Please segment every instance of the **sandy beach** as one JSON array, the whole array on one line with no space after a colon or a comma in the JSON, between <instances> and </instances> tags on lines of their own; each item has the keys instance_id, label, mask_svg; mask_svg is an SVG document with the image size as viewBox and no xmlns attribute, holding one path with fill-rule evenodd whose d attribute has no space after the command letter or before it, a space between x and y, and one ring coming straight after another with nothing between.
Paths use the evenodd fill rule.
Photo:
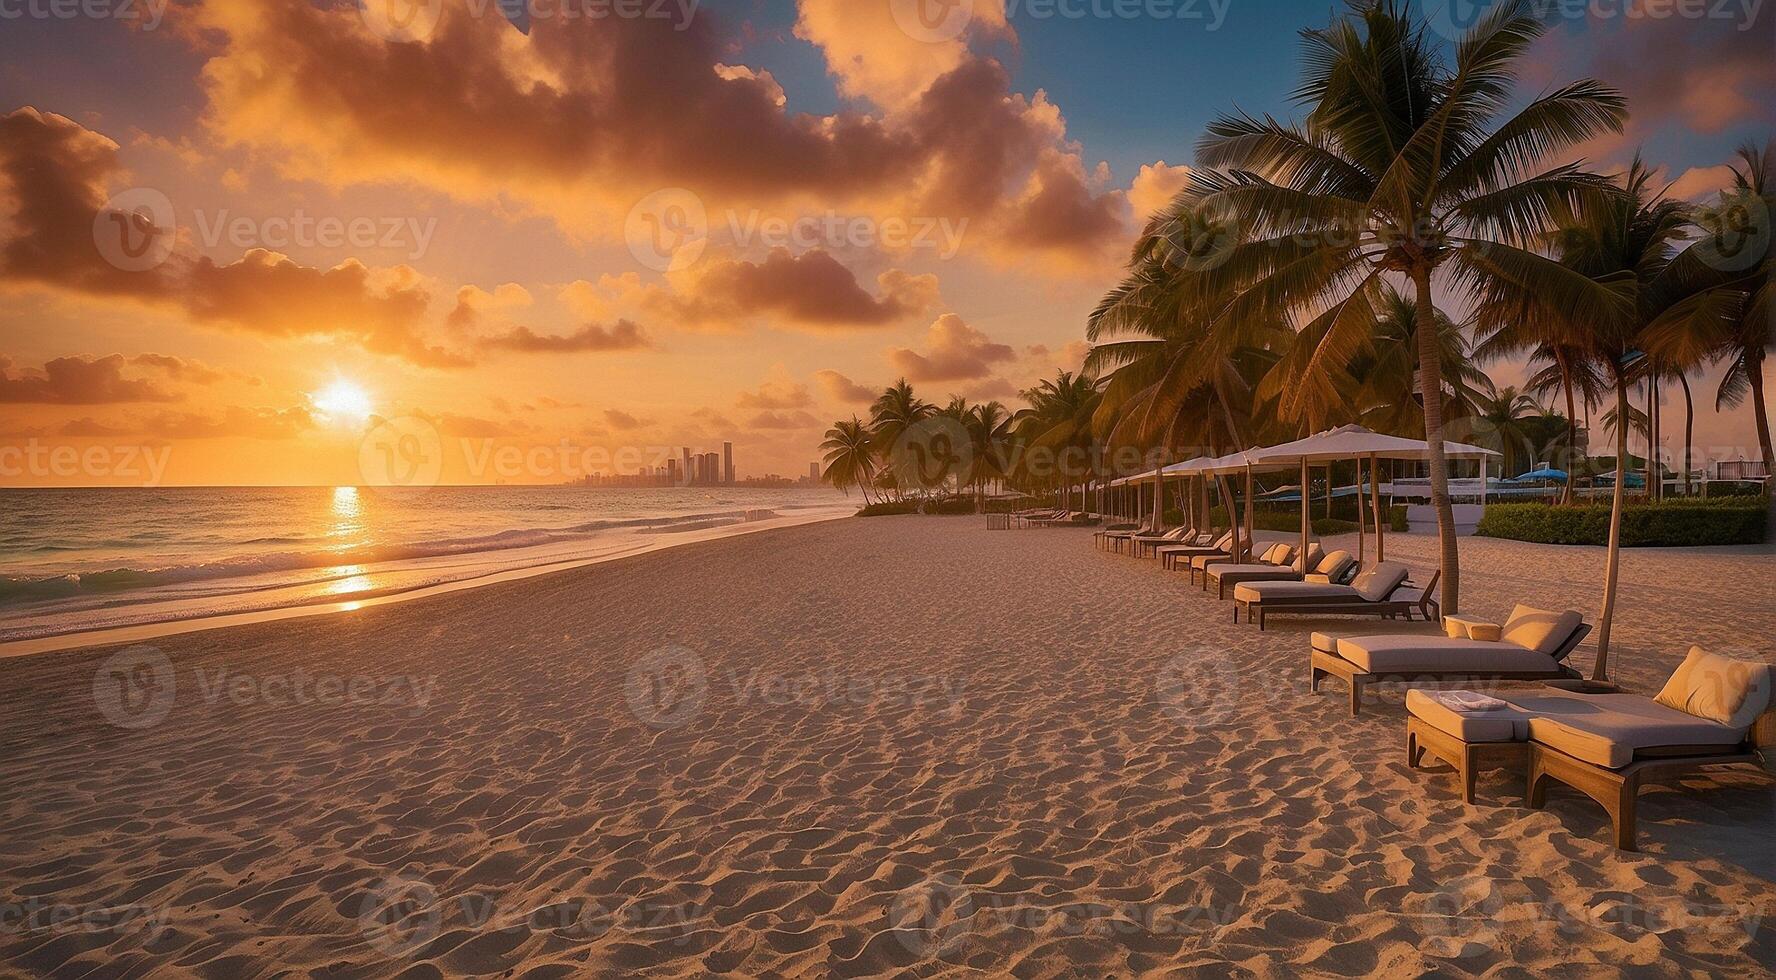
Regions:
<instances>
[{"instance_id":1,"label":"sandy beach","mask_svg":"<svg viewBox=\"0 0 1776 980\"><path fill-rule=\"evenodd\" d=\"M1616 852L1600 807L1557 789L1544 812L1524 809L1519 775L1483 775L1478 806L1463 806L1453 777L1406 767L1401 693L1385 689L1353 720L1339 688L1307 692L1307 635L1326 621L1280 618L1262 635L1155 563L1095 552L1083 530L987 532L978 518L887 518L784 529L355 613L164 638L148 648L78 650L0 661L1 972L9 975L422 977L452 975L860 976L1525 975L1569 967L1577 975L1770 975L1776 953L1772 778L1746 768L1690 776L1642 795L1640 854ZM1614 679L1653 694L1691 643L1776 660L1776 591L1768 552L1725 549L1627 553ZM1516 601L1596 613L1601 551L1464 540L1464 613L1502 617ZM1428 569L1434 539L1392 535L1389 556Z\"/></svg>"}]
</instances>

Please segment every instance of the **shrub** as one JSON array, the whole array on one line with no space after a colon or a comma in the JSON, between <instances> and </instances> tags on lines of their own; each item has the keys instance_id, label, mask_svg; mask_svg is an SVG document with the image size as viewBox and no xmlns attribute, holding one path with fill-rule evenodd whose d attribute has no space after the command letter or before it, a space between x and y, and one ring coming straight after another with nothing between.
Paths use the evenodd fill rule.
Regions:
<instances>
[{"instance_id":1,"label":"shrub","mask_svg":"<svg viewBox=\"0 0 1776 980\"><path fill-rule=\"evenodd\" d=\"M1685 500L1654 504L1627 505L1622 516L1622 544L1627 547L1660 547L1762 544L1766 536L1766 512L1762 498L1730 498L1715 500ZM1589 505L1572 507L1532 503L1489 505L1476 533L1483 536L1539 543L1606 546L1611 510L1608 506Z\"/></svg>"},{"instance_id":2,"label":"shrub","mask_svg":"<svg viewBox=\"0 0 1776 980\"><path fill-rule=\"evenodd\" d=\"M1399 533L1407 533L1410 529L1407 505L1393 505L1390 509L1389 518L1390 530Z\"/></svg>"},{"instance_id":3,"label":"shrub","mask_svg":"<svg viewBox=\"0 0 1776 980\"><path fill-rule=\"evenodd\" d=\"M869 517L913 514L917 512L919 502L910 500L902 501L888 501L869 504L859 510L855 516L862 517Z\"/></svg>"},{"instance_id":4,"label":"shrub","mask_svg":"<svg viewBox=\"0 0 1776 980\"><path fill-rule=\"evenodd\" d=\"M931 515L966 515L975 513L975 500L971 497L952 497L947 499L928 501L922 508L923 513Z\"/></svg>"}]
</instances>

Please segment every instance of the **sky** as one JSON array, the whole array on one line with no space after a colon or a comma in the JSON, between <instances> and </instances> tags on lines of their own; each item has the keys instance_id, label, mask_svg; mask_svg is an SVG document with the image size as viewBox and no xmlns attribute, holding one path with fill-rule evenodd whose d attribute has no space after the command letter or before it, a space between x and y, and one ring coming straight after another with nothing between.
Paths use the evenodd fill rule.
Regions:
<instances>
[{"instance_id":1,"label":"sky","mask_svg":"<svg viewBox=\"0 0 1776 980\"><path fill-rule=\"evenodd\" d=\"M928 399L1002 400L1084 359L1084 316L1119 276L1136 229L1186 181L1203 126L1233 109L1293 118L1300 29L1327 24L1333 4L1282 0L406 0L348 0L0 0L0 485L351 484L406 480L418 459L441 481L553 483L734 443L740 475L804 474L826 427L902 376ZM1581 148L1596 168L1622 169L1638 149L1665 172L1675 195L1701 199L1724 185L1733 147L1776 133L1772 16L1759 0L1598 0L1561 7L1524 67L1522 98L1586 75L1620 88L1634 112L1627 131ZM1729 458L1756 452L1747 413L1713 413L1714 375L1698 379L1697 443ZM1485 3L1432 0L1426 14L1443 37ZM1519 366L1497 366L1500 384L1522 379Z\"/></svg>"}]
</instances>

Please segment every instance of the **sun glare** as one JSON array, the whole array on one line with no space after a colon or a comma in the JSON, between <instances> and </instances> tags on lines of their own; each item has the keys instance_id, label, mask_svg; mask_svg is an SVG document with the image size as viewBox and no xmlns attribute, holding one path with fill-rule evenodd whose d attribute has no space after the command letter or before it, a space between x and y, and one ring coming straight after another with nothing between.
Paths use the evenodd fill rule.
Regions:
<instances>
[{"instance_id":1,"label":"sun glare","mask_svg":"<svg viewBox=\"0 0 1776 980\"><path fill-rule=\"evenodd\" d=\"M348 423L363 422L375 411L370 395L359 385L344 379L338 379L322 390L310 393L309 397L315 408L330 420Z\"/></svg>"}]
</instances>

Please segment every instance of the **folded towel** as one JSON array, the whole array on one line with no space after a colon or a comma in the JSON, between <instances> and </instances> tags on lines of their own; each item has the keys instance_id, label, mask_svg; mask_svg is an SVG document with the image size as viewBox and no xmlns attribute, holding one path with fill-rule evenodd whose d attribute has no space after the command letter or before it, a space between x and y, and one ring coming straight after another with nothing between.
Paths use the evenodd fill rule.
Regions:
<instances>
[{"instance_id":1,"label":"folded towel","mask_svg":"<svg viewBox=\"0 0 1776 980\"><path fill-rule=\"evenodd\" d=\"M1508 702L1475 692L1466 691L1433 692L1429 696L1450 710L1463 713L1478 713L1501 710L1511 707Z\"/></svg>"}]
</instances>

